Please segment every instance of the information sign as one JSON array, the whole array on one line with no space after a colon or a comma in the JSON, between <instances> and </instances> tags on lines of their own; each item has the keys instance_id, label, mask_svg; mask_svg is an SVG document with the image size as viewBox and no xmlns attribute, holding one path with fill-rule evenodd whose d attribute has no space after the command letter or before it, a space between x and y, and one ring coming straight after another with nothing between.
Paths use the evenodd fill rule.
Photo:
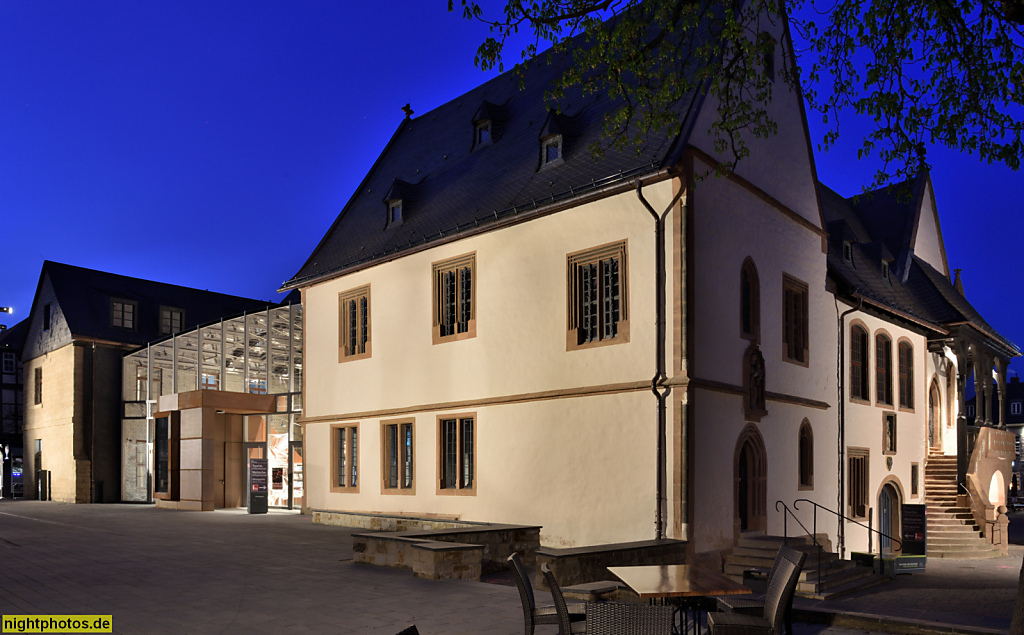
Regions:
<instances>
[{"instance_id":1,"label":"information sign","mask_svg":"<svg viewBox=\"0 0 1024 635\"><path fill-rule=\"evenodd\" d=\"M903 504L902 509L902 533L901 537L902 545L902 556L926 556L926 535L927 529L926 506L922 504Z\"/></svg>"},{"instance_id":2,"label":"information sign","mask_svg":"<svg viewBox=\"0 0 1024 635\"><path fill-rule=\"evenodd\" d=\"M249 460L249 477L248 510L249 514L260 514L267 513L268 509L268 459L253 458Z\"/></svg>"}]
</instances>

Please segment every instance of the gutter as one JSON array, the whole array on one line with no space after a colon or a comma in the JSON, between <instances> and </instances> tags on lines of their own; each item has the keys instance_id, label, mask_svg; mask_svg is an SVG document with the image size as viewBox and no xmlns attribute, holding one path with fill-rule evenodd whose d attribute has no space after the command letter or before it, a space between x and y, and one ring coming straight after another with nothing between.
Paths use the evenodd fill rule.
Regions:
<instances>
[{"instance_id":1,"label":"gutter","mask_svg":"<svg viewBox=\"0 0 1024 635\"><path fill-rule=\"evenodd\" d=\"M665 357L666 335L665 318L666 276L664 234L665 218L686 191L683 187L677 192L663 212L659 215L642 194L643 180L637 179L635 189L637 197L655 220L655 230L656 258L655 262L656 304L655 320L656 328L656 369L651 381L651 390L657 400L656 515L655 523L656 539L660 540L664 538L666 451L666 410L666 401L672 389L666 384L667 378Z\"/></svg>"},{"instance_id":2,"label":"gutter","mask_svg":"<svg viewBox=\"0 0 1024 635\"><path fill-rule=\"evenodd\" d=\"M839 331L838 344L838 363L837 376L838 408L837 412L838 424L838 509L836 510L839 515L838 543L840 559L845 558L845 521L842 516L845 508L845 409L845 318L850 314L862 309L864 301L863 296L858 296L858 304L839 315L837 321L837 327ZM838 299L834 296L836 303L836 308L838 313Z\"/></svg>"}]
</instances>

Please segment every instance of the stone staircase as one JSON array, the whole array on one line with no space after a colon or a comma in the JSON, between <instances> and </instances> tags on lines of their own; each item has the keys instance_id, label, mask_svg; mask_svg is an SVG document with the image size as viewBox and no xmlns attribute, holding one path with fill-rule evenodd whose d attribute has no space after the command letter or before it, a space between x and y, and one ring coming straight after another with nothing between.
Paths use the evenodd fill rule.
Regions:
<instances>
[{"instance_id":1,"label":"stone staircase","mask_svg":"<svg viewBox=\"0 0 1024 635\"><path fill-rule=\"evenodd\" d=\"M932 558L995 558L1001 555L998 547L985 540L970 508L957 506L957 456L930 454L925 462L925 502L927 506L927 557Z\"/></svg>"},{"instance_id":2,"label":"stone staircase","mask_svg":"<svg viewBox=\"0 0 1024 635\"><path fill-rule=\"evenodd\" d=\"M874 574L871 568L860 566L849 560L843 560L831 551L831 545L826 535L819 535L818 539L825 551L819 555L819 548L814 545L810 537L789 538L789 547L805 552L807 556L797 587L796 595L809 598L828 599L857 591L887 581L884 577ZM785 543L782 536L749 536L743 535L732 553L725 558L724 572L727 577L742 583L744 571L753 568L762 568L767 572L771 568L779 549ZM819 559L821 564L819 577Z\"/></svg>"}]
</instances>

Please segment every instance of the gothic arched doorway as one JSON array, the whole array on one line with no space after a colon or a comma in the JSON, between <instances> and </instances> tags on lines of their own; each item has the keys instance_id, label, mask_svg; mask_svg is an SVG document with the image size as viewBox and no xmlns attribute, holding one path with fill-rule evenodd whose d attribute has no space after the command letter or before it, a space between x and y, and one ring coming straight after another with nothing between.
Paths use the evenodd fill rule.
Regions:
<instances>
[{"instance_id":1,"label":"gothic arched doorway","mask_svg":"<svg viewBox=\"0 0 1024 635\"><path fill-rule=\"evenodd\" d=\"M734 466L734 475L735 513L734 524L737 532L752 531L765 531L767 526L766 517L767 504L766 497L766 473L767 459L762 437L755 426L749 424L741 434L736 447Z\"/></svg>"},{"instance_id":2,"label":"gothic arched doorway","mask_svg":"<svg viewBox=\"0 0 1024 635\"><path fill-rule=\"evenodd\" d=\"M937 381L933 380L929 391L928 404L927 421L928 431L928 448L932 451L941 451L942 447L942 430L940 418L941 418L941 398Z\"/></svg>"},{"instance_id":3,"label":"gothic arched doorway","mask_svg":"<svg viewBox=\"0 0 1024 635\"><path fill-rule=\"evenodd\" d=\"M890 538L899 538L901 531L900 504L900 494L894 485L890 482L885 484L880 490L878 498L878 512L879 532L885 535L879 536L880 553L887 554L899 553L899 548Z\"/></svg>"}]
</instances>

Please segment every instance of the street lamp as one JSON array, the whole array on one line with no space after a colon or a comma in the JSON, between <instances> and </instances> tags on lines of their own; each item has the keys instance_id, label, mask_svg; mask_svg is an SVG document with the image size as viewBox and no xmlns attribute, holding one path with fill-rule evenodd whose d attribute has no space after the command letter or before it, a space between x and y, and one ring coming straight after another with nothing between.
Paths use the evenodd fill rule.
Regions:
<instances>
[{"instance_id":1,"label":"street lamp","mask_svg":"<svg viewBox=\"0 0 1024 635\"><path fill-rule=\"evenodd\" d=\"M4 313L13 314L13 307L0 307L0 313Z\"/></svg>"}]
</instances>

